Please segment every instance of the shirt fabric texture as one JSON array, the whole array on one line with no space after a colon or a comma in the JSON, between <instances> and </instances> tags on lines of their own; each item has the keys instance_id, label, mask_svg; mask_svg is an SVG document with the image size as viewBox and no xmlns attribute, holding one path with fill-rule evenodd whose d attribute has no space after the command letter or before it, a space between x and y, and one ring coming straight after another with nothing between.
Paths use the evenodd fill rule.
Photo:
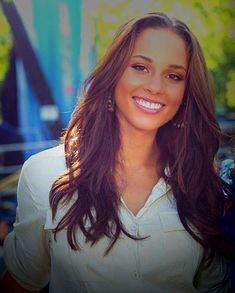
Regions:
<instances>
[{"instance_id":1,"label":"shirt fabric texture","mask_svg":"<svg viewBox=\"0 0 235 293\"><path fill-rule=\"evenodd\" d=\"M53 222L49 202L49 193L54 180L66 170L63 145L32 155L24 164L19 181L17 198L18 203L16 220L13 231L9 233L4 243L4 257L8 270L19 283L28 290L37 290L42 288L50 281L50 293L79 292L101 292L120 293L157 292L161 293L206 292L228 292L229 284L227 263L222 259L216 258L211 267L202 273L197 289L193 287L193 278L201 260L203 251L202 247L186 232L178 216L175 201L171 189L162 178L157 182L143 208L135 216L127 207L122 199L119 210L119 216L126 230L133 235L147 238L143 240L133 240L122 234L108 255L103 256L109 244L109 239L105 236L93 246L85 242L85 237L79 229L76 236L81 247L81 251L73 251L67 241L66 230L59 232L55 241L52 232L69 207L60 208Z\"/></svg>"}]
</instances>

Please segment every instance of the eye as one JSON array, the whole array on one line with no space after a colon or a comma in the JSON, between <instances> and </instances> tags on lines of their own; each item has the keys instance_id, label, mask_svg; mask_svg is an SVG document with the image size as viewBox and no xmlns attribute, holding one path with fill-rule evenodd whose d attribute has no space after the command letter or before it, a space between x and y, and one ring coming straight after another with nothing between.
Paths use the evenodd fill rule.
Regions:
<instances>
[{"instance_id":1,"label":"eye","mask_svg":"<svg viewBox=\"0 0 235 293\"><path fill-rule=\"evenodd\" d=\"M183 79L181 76L173 73L169 74L166 76L170 79L177 81L179 81Z\"/></svg>"},{"instance_id":2,"label":"eye","mask_svg":"<svg viewBox=\"0 0 235 293\"><path fill-rule=\"evenodd\" d=\"M138 71L144 72L148 72L148 68L147 70L146 66L139 64L135 64L131 66L133 67L131 68L133 68Z\"/></svg>"}]
</instances>

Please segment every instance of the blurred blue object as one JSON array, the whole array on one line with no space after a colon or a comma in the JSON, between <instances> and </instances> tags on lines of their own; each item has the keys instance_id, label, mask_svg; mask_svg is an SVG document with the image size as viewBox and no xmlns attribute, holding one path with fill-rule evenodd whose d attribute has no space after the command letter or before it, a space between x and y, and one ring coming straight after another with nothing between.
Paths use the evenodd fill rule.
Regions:
<instances>
[{"instance_id":1,"label":"blurred blue object","mask_svg":"<svg viewBox=\"0 0 235 293\"><path fill-rule=\"evenodd\" d=\"M221 178L233 188L232 199L232 204L229 210L228 210L224 216L223 221L223 228L226 234L235 239L235 160L231 159L227 159L221 162L220 174ZM234 258L231 262L230 269L232 287L234 291L235 289L235 251L233 256Z\"/></svg>"},{"instance_id":2,"label":"blurred blue object","mask_svg":"<svg viewBox=\"0 0 235 293\"><path fill-rule=\"evenodd\" d=\"M221 178L226 182L233 187L235 187L235 160L231 159L227 159L223 161L222 160L220 171Z\"/></svg>"}]
</instances>

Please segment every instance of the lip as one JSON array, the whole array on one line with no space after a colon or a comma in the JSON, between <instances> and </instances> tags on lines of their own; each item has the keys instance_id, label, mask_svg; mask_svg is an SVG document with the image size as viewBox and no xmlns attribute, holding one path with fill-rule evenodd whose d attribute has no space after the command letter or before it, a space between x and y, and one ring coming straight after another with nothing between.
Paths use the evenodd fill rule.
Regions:
<instances>
[{"instance_id":1,"label":"lip","mask_svg":"<svg viewBox=\"0 0 235 293\"><path fill-rule=\"evenodd\" d=\"M146 97L138 96L133 96L132 98L136 106L142 111L146 113L153 114L155 114L163 110L163 109L165 105L165 104L159 102L155 100L150 99ZM143 106L138 103L137 103L136 99L142 99L148 102L162 105L162 107L158 109L150 109Z\"/></svg>"}]
</instances>

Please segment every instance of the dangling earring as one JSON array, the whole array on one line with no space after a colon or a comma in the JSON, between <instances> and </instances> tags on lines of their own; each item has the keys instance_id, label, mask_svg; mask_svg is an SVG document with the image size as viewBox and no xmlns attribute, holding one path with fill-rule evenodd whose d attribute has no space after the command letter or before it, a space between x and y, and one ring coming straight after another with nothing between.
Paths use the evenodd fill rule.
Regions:
<instances>
[{"instance_id":1,"label":"dangling earring","mask_svg":"<svg viewBox=\"0 0 235 293\"><path fill-rule=\"evenodd\" d=\"M109 112L114 112L115 108L115 104L114 99L111 95L108 97L108 102L107 107Z\"/></svg>"},{"instance_id":2,"label":"dangling earring","mask_svg":"<svg viewBox=\"0 0 235 293\"><path fill-rule=\"evenodd\" d=\"M179 129L185 128L186 124L187 124L184 120L185 120L184 118L185 114L184 116L185 108L185 102L183 102L180 106L180 110L179 108L178 112L175 117L171 120L173 126ZM183 115L183 119L181 118L182 119L177 119L178 118L182 117ZM181 122L176 121L178 120L181 120ZM176 118L175 120L174 118L175 118ZM176 117L177 116L179 117Z\"/></svg>"},{"instance_id":3,"label":"dangling earring","mask_svg":"<svg viewBox=\"0 0 235 293\"><path fill-rule=\"evenodd\" d=\"M178 123L172 121L173 126L179 128L185 128L185 123L184 122Z\"/></svg>"}]
</instances>

